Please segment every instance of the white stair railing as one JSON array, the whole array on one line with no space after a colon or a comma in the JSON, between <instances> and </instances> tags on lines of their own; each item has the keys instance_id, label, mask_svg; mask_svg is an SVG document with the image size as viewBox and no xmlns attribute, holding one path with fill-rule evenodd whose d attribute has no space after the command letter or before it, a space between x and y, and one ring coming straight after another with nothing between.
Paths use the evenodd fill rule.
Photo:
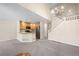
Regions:
<instances>
[{"instance_id":1,"label":"white stair railing","mask_svg":"<svg viewBox=\"0 0 79 59\"><path fill-rule=\"evenodd\" d=\"M61 18L63 17L55 17L51 18L53 19L51 22L51 26L49 30L50 33L52 30L53 30L60 24L64 21L77 20L79 19L79 15L72 15L74 16L69 16L65 17Z\"/></svg>"},{"instance_id":2,"label":"white stair railing","mask_svg":"<svg viewBox=\"0 0 79 59\"><path fill-rule=\"evenodd\" d=\"M79 15L72 15L74 16L69 16L64 18L64 20L68 21L71 20L78 20L79 19Z\"/></svg>"},{"instance_id":3,"label":"white stair railing","mask_svg":"<svg viewBox=\"0 0 79 59\"><path fill-rule=\"evenodd\" d=\"M51 26L50 31L54 30L56 27L64 21L63 18L54 17L52 21L51 22Z\"/></svg>"}]
</instances>

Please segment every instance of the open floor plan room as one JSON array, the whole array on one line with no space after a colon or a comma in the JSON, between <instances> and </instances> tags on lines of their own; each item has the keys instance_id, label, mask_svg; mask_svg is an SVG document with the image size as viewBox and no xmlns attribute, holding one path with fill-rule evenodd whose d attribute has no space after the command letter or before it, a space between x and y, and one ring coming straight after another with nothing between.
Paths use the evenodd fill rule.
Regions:
<instances>
[{"instance_id":1,"label":"open floor plan room","mask_svg":"<svg viewBox=\"0 0 79 59\"><path fill-rule=\"evenodd\" d=\"M1 3L0 6L0 56L79 56L79 3Z\"/></svg>"}]
</instances>

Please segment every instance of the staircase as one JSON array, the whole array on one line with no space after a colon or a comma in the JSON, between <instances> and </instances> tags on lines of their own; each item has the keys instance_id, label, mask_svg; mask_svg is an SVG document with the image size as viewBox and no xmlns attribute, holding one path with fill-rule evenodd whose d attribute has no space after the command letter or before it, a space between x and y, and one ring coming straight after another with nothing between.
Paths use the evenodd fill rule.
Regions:
<instances>
[{"instance_id":1,"label":"staircase","mask_svg":"<svg viewBox=\"0 0 79 59\"><path fill-rule=\"evenodd\" d=\"M51 25L49 26L51 26L49 30L49 32L53 31L56 27L64 21L64 18L53 17L51 23Z\"/></svg>"},{"instance_id":2,"label":"staircase","mask_svg":"<svg viewBox=\"0 0 79 59\"><path fill-rule=\"evenodd\" d=\"M74 16L63 17L65 18L57 17L53 17L51 22L51 26L49 30L48 36L51 37L51 35L52 35L54 31L57 27L58 26L64 21L68 21L77 20L79 19L79 15L72 15Z\"/></svg>"},{"instance_id":3,"label":"staircase","mask_svg":"<svg viewBox=\"0 0 79 59\"><path fill-rule=\"evenodd\" d=\"M65 18L63 18L63 20L61 21L59 20L59 21L57 21L57 23L55 24L55 22L53 23L53 21L52 21L52 28L51 28L51 32L50 31L48 35L50 35L48 36L48 40L53 40L53 41L62 42L62 43L71 44L71 45L78 45L79 46L79 15L73 15L73 16L65 17ZM56 20L55 20L56 21ZM59 21L60 21L60 22ZM59 23L58 23L59 22ZM54 24L55 24L55 25ZM56 25L57 24L57 25Z\"/></svg>"},{"instance_id":4,"label":"staircase","mask_svg":"<svg viewBox=\"0 0 79 59\"><path fill-rule=\"evenodd\" d=\"M74 16L63 17L65 18L57 17L53 17L51 22L51 26L49 31L52 31L53 30L60 24L64 21L77 20L79 19L79 15L72 15Z\"/></svg>"}]
</instances>

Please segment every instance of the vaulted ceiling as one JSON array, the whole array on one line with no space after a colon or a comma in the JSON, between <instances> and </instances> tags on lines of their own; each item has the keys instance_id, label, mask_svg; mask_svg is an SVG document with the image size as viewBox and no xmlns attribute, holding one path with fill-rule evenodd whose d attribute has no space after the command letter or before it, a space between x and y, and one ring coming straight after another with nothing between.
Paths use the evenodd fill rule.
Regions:
<instances>
[{"instance_id":1,"label":"vaulted ceiling","mask_svg":"<svg viewBox=\"0 0 79 59\"><path fill-rule=\"evenodd\" d=\"M17 4L11 4L5 3L7 4L0 4L0 20L16 20L25 19L31 21L41 21L45 19L46 18L44 18L37 14L29 10L24 8L21 6Z\"/></svg>"}]
</instances>

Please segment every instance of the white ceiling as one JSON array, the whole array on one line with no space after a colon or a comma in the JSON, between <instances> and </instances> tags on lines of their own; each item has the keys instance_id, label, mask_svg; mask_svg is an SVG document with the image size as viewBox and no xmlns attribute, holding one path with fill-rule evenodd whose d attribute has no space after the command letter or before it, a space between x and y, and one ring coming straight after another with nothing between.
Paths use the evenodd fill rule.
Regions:
<instances>
[{"instance_id":1,"label":"white ceiling","mask_svg":"<svg viewBox=\"0 0 79 59\"><path fill-rule=\"evenodd\" d=\"M44 18L34 13L27 9L27 10L19 5L17 4L13 4L3 3L5 4L0 4L0 20L3 20L1 21L6 20L19 20L24 19L34 21L42 21Z\"/></svg>"}]
</instances>

